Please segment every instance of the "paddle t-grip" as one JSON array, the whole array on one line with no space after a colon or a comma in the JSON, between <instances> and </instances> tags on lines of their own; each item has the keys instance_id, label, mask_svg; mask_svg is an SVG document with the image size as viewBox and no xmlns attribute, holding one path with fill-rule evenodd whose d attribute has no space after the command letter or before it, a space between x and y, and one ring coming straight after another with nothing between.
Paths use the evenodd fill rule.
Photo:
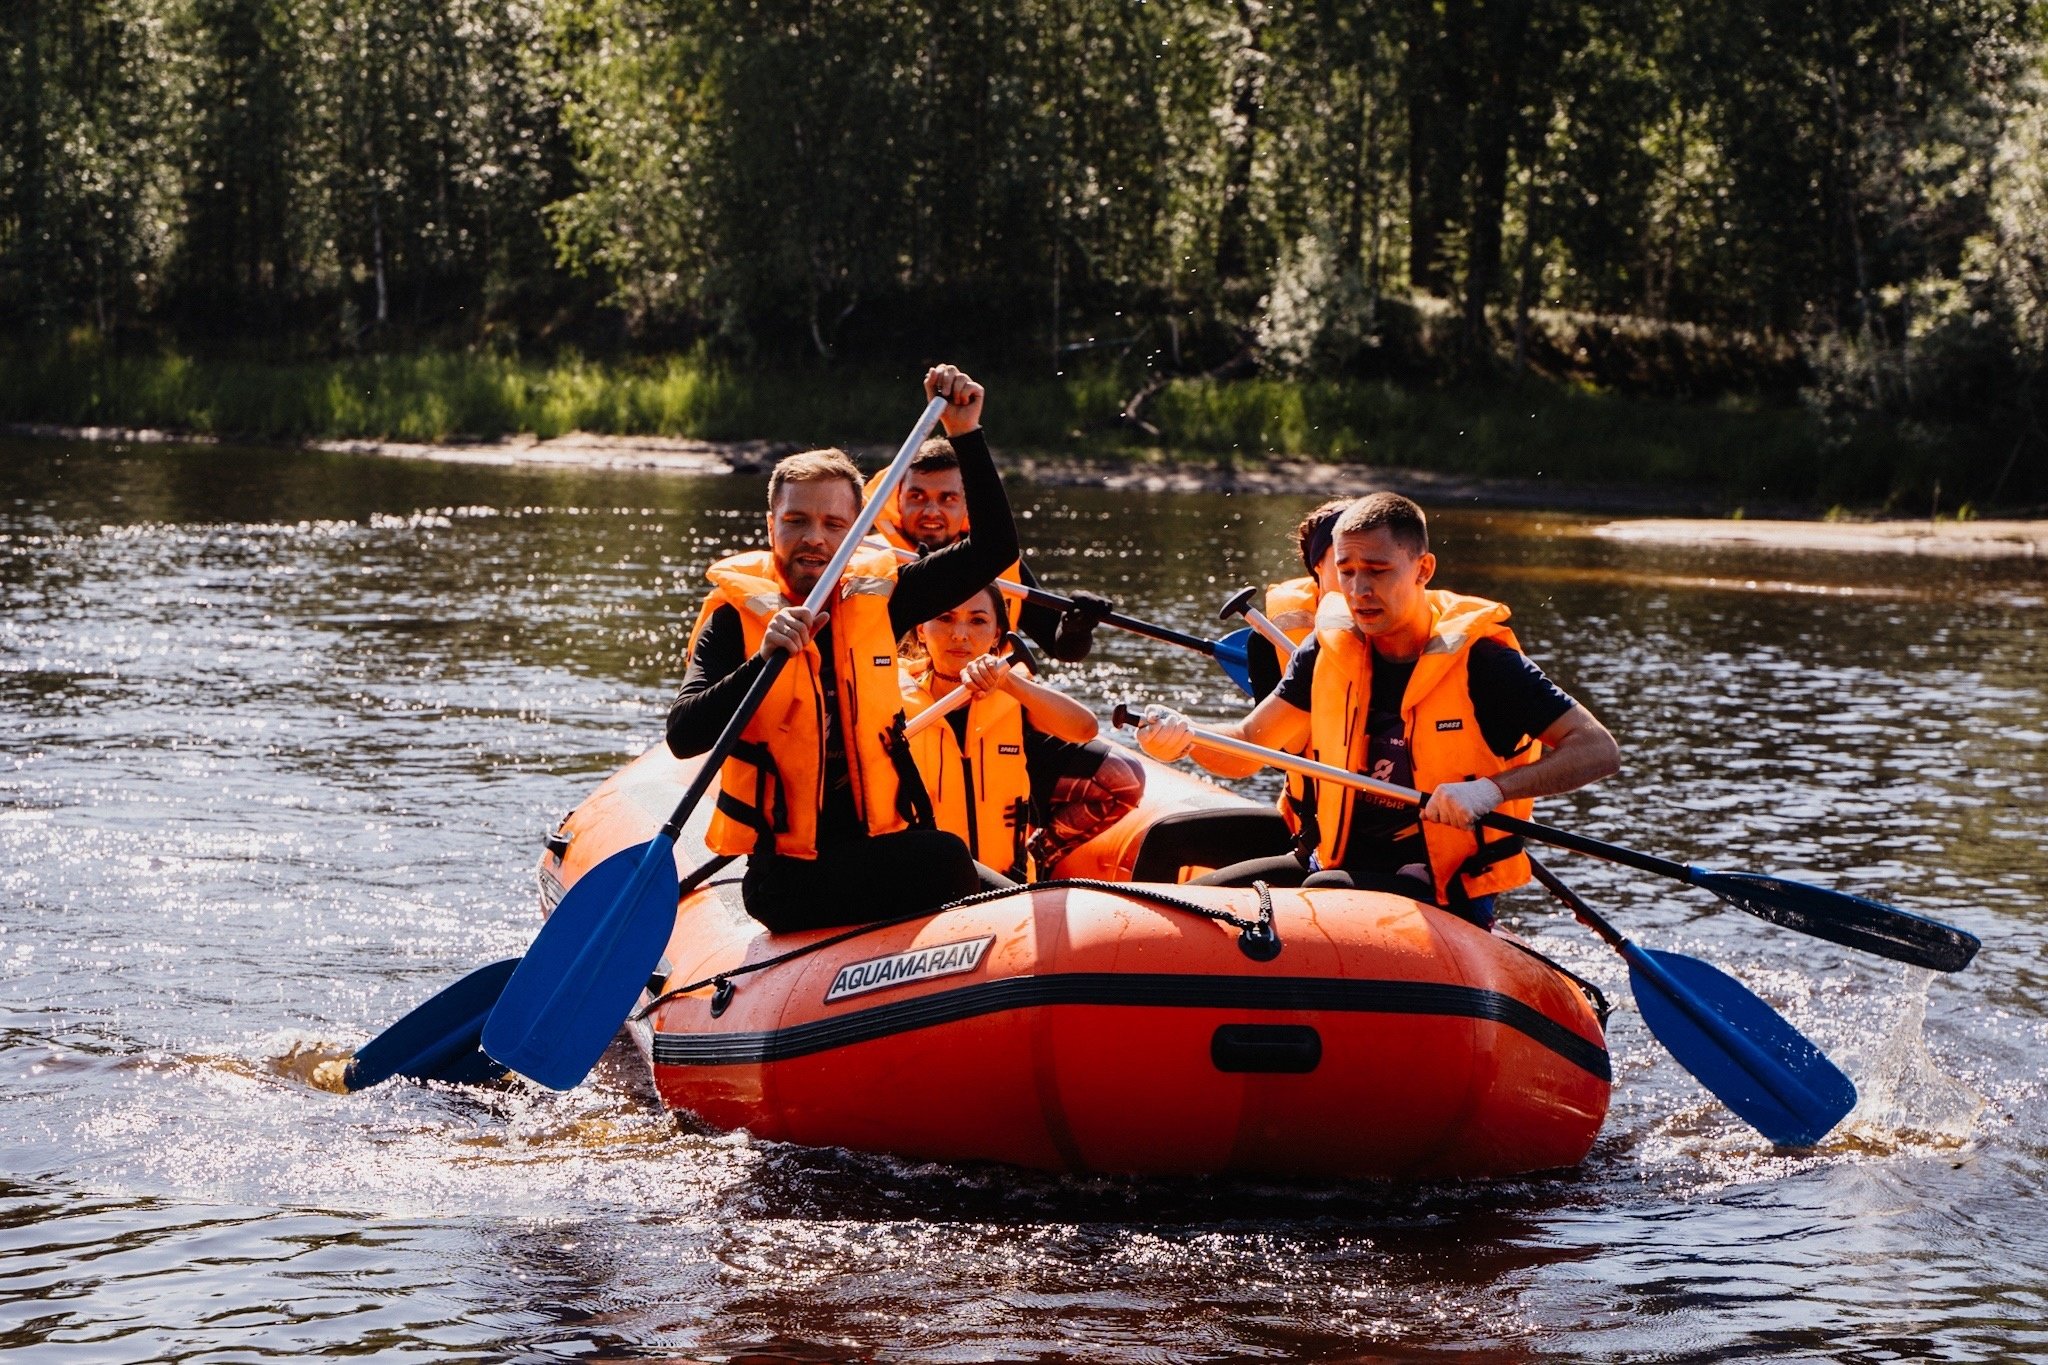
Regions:
<instances>
[{"instance_id":1,"label":"paddle t-grip","mask_svg":"<svg viewBox=\"0 0 2048 1365\"><path fill-rule=\"evenodd\" d=\"M1218 611L1218 621L1227 621L1236 616L1245 616L1251 601L1258 591L1254 585L1246 585L1228 600Z\"/></svg>"},{"instance_id":2,"label":"paddle t-grip","mask_svg":"<svg viewBox=\"0 0 2048 1365\"><path fill-rule=\"evenodd\" d=\"M1137 714L1126 704L1121 701L1114 705L1111 715L1112 723L1115 728L1136 728L1139 722Z\"/></svg>"},{"instance_id":3,"label":"paddle t-grip","mask_svg":"<svg viewBox=\"0 0 2048 1365\"><path fill-rule=\"evenodd\" d=\"M1219 610L1219 619L1227 620L1234 616L1241 617L1262 637L1273 646L1283 666L1293 656L1297 648L1293 641L1265 615L1250 604L1257 591L1255 587L1248 585L1230 598Z\"/></svg>"}]
</instances>

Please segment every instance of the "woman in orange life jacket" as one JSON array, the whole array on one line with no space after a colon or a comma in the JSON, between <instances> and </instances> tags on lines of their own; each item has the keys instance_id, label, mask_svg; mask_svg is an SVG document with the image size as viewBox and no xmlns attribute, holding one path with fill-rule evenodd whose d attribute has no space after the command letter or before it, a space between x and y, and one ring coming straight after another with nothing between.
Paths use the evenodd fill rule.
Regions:
<instances>
[{"instance_id":1,"label":"woman in orange life jacket","mask_svg":"<svg viewBox=\"0 0 2048 1365\"><path fill-rule=\"evenodd\" d=\"M920 447L893 499L876 522L874 533L898 548L926 553L951 545L967 533L970 526L956 451L948 438L935 436ZM1079 662L1092 651L1092 630L1117 607L1113 600L1084 590L1070 594L1071 606L1063 611L1026 601L1017 612L1016 627L1060 662ZM1029 565L1019 558L1003 570L1000 577L1027 587L1041 586ZM867 491L871 496L881 477L879 473L868 480Z\"/></svg>"},{"instance_id":2,"label":"woman in orange life jacket","mask_svg":"<svg viewBox=\"0 0 2048 1365\"><path fill-rule=\"evenodd\" d=\"M911 740L911 753L934 807L938 828L962 837L979 864L1014 881L1025 879L1033 862L1041 871L1130 810L1143 793L1143 769L1128 757L1095 740L1098 721L1086 707L1061 692L1030 679L991 654L1009 628L1005 598L992 584L985 592L915 628L915 642L923 658L905 669L905 714L916 715L960 685L971 689L971 701Z\"/></svg>"},{"instance_id":3,"label":"woman in orange life jacket","mask_svg":"<svg viewBox=\"0 0 2048 1365\"><path fill-rule=\"evenodd\" d=\"M1521 653L1501 604L1429 587L1435 566L1422 509L1401 495L1379 492L1355 502L1335 524L1333 556L1348 621L1323 613L1314 636L1296 653L1280 686L1241 721L1215 727L1217 732L1262 746L1307 753L1317 761L1428 793L1423 810L1352 789L1316 784L1313 873L1293 858L1252 860L1197 880L1223 884L1257 878L1286 884L1363 886L1432 901L1490 929L1495 895L1530 879L1518 839L1486 837L1478 822L1495 809L1526 818L1532 797L1565 793L1618 772L1619 751L1607 730ZM1147 707L1138 737L1142 749L1165 762L1193 752L1201 765L1222 776L1244 776L1258 769L1257 762L1200 748L1185 718L1165 707Z\"/></svg>"}]
</instances>

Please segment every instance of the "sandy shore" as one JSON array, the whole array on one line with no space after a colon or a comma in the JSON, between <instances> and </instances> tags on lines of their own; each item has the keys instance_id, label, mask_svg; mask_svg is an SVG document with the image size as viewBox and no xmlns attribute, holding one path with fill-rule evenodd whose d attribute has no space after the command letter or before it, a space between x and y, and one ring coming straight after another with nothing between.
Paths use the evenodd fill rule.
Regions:
<instances>
[{"instance_id":1,"label":"sandy shore","mask_svg":"<svg viewBox=\"0 0 2048 1365\"><path fill-rule=\"evenodd\" d=\"M1774 549L1919 555L1952 558L2048 559L2048 521L1978 520L1959 522L1842 522L1660 518L1610 522L1593 528L1594 536L1626 542L1689 546L1744 546Z\"/></svg>"}]
</instances>

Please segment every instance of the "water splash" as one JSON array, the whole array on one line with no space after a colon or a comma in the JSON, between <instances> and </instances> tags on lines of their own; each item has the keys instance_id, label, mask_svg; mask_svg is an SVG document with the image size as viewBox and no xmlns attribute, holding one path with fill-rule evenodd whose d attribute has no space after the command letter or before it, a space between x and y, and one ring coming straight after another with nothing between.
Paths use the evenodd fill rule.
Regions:
<instances>
[{"instance_id":1,"label":"water splash","mask_svg":"<svg viewBox=\"0 0 2048 1365\"><path fill-rule=\"evenodd\" d=\"M1945 1073L1927 1047L1924 1030L1929 987L1936 973L1908 967L1892 1029L1874 1046L1867 1065L1859 1066L1859 1102L1838 1132L1838 1139L1879 1155L1919 1146L1958 1148L1973 1139L1977 1122L1989 1104L1986 1097L1962 1081Z\"/></svg>"}]
</instances>

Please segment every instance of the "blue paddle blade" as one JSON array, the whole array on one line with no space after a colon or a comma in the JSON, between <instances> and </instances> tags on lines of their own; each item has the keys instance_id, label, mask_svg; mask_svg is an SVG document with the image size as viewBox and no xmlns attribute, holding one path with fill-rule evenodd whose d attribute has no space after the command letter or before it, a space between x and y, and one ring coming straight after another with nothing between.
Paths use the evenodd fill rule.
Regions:
<instances>
[{"instance_id":1,"label":"blue paddle blade","mask_svg":"<svg viewBox=\"0 0 2048 1365\"><path fill-rule=\"evenodd\" d=\"M1235 631L1215 641L1214 657L1218 665L1238 688L1248 697L1257 696L1250 676L1247 644L1254 632L1247 627Z\"/></svg>"},{"instance_id":2,"label":"blue paddle blade","mask_svg":"<svg viewBox=\"0 0 2048 1365\"><path fill-rule=\"evenodd\" d=\"M1621 949L1631 968L1631 988L1647 1026L1679 1062L1711 1092L1774 1144L1806 1148L1821 1140L1854 1106L1857 1094L1853 1083L1808 1039L1737 979L1698 959L1628 943Z\"/></svg>"},{"instance_id":3,"label":"blue paddle blade","mask_svg":"<svg viewBox=\"0 0 2048 1365\"><path fill-rule=\"evenodd\" d=\"M480 1084L499 1078L505 1071L479 1049L484 1023L520 961L510 957L475 970L420 1005L356 1051L344 1074L343 1085L349 1091L363 1090L396 1076L461 1084Z\"/></svg>"},{"instance_id":4,"label":"blue paddle blade","mask_svg":"<svg viewBox=\"0 0 2048 1365\"><path fill-rule=\"evenodd\" d=\"M567 892L533 941L483 1027L484 1052L510 1069L557 1090L571 1089L582 1081L621 1028L659 960L672 929L679 893L673 841L665 836L614 854L586 872Z\"/></svg>"}]
</instances>

